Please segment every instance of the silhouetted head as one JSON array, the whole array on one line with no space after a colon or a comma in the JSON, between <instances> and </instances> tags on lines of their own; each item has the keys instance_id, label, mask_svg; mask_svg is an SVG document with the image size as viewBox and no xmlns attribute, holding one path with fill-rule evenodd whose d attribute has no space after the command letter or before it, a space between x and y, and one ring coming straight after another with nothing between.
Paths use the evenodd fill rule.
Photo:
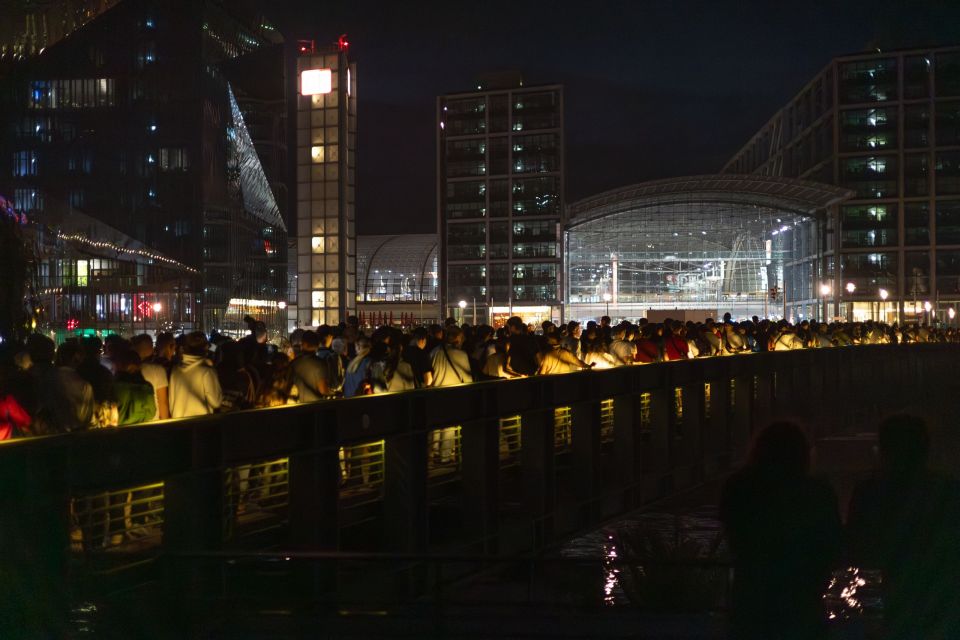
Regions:
<instances>
[{"instance_id":1,"label":"silhouetted head","mask_svg":"<svg viewBox=\"0 0 960 640\"><path fill-rule=\"evenodd\" d=\"M917 416L901 414L889 417L880 424L878 431L878 446L881 467L887 473L898 476L910 476L922 471L926 466L930 443L927 426L924 420Z\"/></svg>"},{"instance_id":2,"label":"silhouetted head","mask_svg":"<svg viewBox=\"0 0 960 640\"><path fill-rule=\"evenodd\" d=\"M756 468L777 473L781 475L803 475L809 470L810 460L810 446L807 437L799 426L790 422L776 422L763 429L754 440L750 457L750 464Z\"/></svg>"}]
</instances>

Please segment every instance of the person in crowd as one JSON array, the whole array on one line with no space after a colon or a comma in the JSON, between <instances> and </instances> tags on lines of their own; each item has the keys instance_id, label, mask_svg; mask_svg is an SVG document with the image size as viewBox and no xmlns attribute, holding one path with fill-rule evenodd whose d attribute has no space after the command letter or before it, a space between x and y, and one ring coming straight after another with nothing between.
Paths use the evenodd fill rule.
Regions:
<instances>
[{"instance_id":1,"label":"person in crowd","mask_svg":"<svg viewBox=\"0 0 960 640\"><path fill-rule=\"evenodd\" d=\"M209 345L206 336L203 332L196 331L186 335L183 342L183 354L180 362L171 371L169 387L170 409L172 418L180 418L211 414L217 411L222 403L222 391L216 372L207 359Z\"/></svg>"},{"instance_id":2,"label":"person in crowd","mask_svg":"<svg viewBox=\"0 0 960 640\"><path fill-rule=\"evenodd\" d=\"M344 373L344 364L341 356L342 348L338 351L333 348L334 335L333 330L329 325L320 325L316 331L319 344L316 353L316 357L324 368L324 377L327 390L323 397L331 398L342 392Z\"/></svg>"},{"instance_id":3,"label":"person in crowd","mask_svg":"<svg viewBox=\"0 0 960 640\"><path fill-rule=\"evenodd\" d=\"M156 413L153 420L162 420L170 418L168 391L169 385L168 372L165 367L154 360L154 348L152 338L147 334L140 334L131 339L131 346L137 353L141 361L140 372L146 381L151 384L154 392L154 400L156 407Z\"/></svg>"},{"instance_id":4,"label":"person in crowd","mask_svg":"<svg viewBox=\"0 0 960 640\"><path fill-rule=\"evenodd\" d=\"M598 370L614 368L623 363L609 352L600 336L598 328L590 328L587 333L588 339L585 345L583 361L589 366Z\"/></svg>"},{"instance_id":5,"label":"person in crowd","mask_svg":"<svg viewBox=\"0 0 960 640\"><path fill-rule=\"evenodd\" d=\"M663 361L663 346L662 329L658 326L648 324L644 324L640 330L640 334L636 341L635 363L646 364Z\"/></svg>"},{"instance_id":6,"label":"person in crowd","mask_svg":"<svg viewBox=\"0 0 960 640\"><path fill-rule=\"evenodd\" d=\"M593 366L581 360L570 351L562 347L561 338L557 332L551 332L546 338L548 348L542 357L538 374L542 375L571 373Z\"/></svg>"},{"instance_id":7,"label":"person in crowd","mask_svg":"<svg viewBox=\"0 0 960 640\"><path fill-rule=\"evenodd\" d=\"M412 366L401 358L402 348L399 338L399 331L398 330L390 341L381 342L372 347L369 355L370 363L368 370L369 382L372 393L398 392L417 388L416 376Z\"/></svg>"},{"instance_id":8,"label":"person in crowd","mask_svg":"<svg viewBox=\"0 0 960 640\"><path fill-rule=\"evenodd\" d=\"M371 340L361 333L356 340L356 354L347 367L344 374L343 396L347 398L365 394L370 390L366 384L370 362L369 355L371 347Z\"/></svg>"},{"instance_id":9,"label":"person in crowd","mask_svg":"<svg viewBox=\"0 0 960 640\"><path fill-rule=\"evenodd\" d=\"M535 337L529 333L527 328L520 317L514 316L507 320L510 345L507 355L507 362L505 368L512 376L533 376L539 368L539 358L540 350Z\"/></svg>"},{"instance_id":10,"label":"person in crowd","mask_svg":"<svg viewBox=\"0 0 960 640\"><path fill-rule=\"evenodd\" d=\"M289 404L296 404L298 397L298 391L292 381L292 375L291 360L284 354L277 353L272 357L268 374L262 381L257 393L255 404L256 408L283 406Z\"/></svg>"},{"instance_id":11,"label":"person in crowd","mask_svg":"<svg viewBox=\"0 0 960 640\"><path fill-rule=\"evenodd\" d=\"M215 367L222 394L222 401L219 411L243 410L253 407L256 401L256 386L253 377L248 369L244 358L245 352L239 343L231 341L222 342L216 354L217 363Z\"/></svg>"},{"instance_id":12,"label":"person in crowd","mask_svg":"<svg viewBox=\"0 0 960 640\"><path fill-rule=\"evenodd\" d=\"M291 364L293 384L298 388L298 401L302 403L319 401L332 394L328 383L327 370L326 364L316 357L316 352L320 345L320 336L312 330L308 330L303 333L301 341L301 353Z\"/></svg>"},{"instance_id":13,"label":"person in crowd","mask_svg":"<svg viewBox=\"0 0 960 640\"><path fill-rule=\"evenodd\" d=\"M445 343L435 348L431 354L431 366L434 372L433 380L431 386L438 387L450 386L472 382L473 378L469 359L466 353L461 349L464 339L462 330L458 327L452 325L445 328Z\"/></svg>"},{"instance_id":14,"label":"person in crowd","mask_svg":"<svg viewBox=\"0 0 960 640\"><path fill-rule=\"evenodd\" d=\"M748 463L724 483L720 503L720 517L733 560L734 572L730 618L730 637L742 640L813 640L825 637L822 595L841 548L841 524L836 493L828 483L810 474L810 445L802 429L794 423L778 422L763 429L754 441Z\"/></svg>"},{"instance_id":15,"label":"person in crowd","mask_svg":"<svg viewBox=\"0 0 960 640\"><path fill-rule=\"evenodd\" d=\"M910 640L960 637L960 512L960 485L956 480L932 471L928 467L930 440L927 426L921 417L906 415L895 415L883 421L878 430L879 469L874 477L859 484L854 490L849 506L847 524L847 543L850 562L860 567L878 569L882 572L886 637Z\"/></svg>"},{"instance_id":16,"label":"person in crowd","mask_svg":"<svg viewBox=\"0 0 960 640\"><path fill-rule=\"evenodd\" d=\"M49 435L85 429L91 427L95 406L92 386L75 371L82 359L82 352L76 339L64 342L56 352L53 341L45 336L35 334L28 337L25 347L33 366L25 373L33 381L29 398L22 397L28 404L23 406L32 414L31 432L36 435ZM54 355L57 359L55 367L53 361Z\"/></svg>"},{"instance_id":17,"label":"person in crowd","mask_svg":"<svg viewBox=\"0 0 960 640\"><path fill-rule=\"evenodd\" d=\"M428 342L428 331L423 327L417 327L411 333L409 342L403 350L402 355L403 360L410 364L413 370L417 388L432 386L433 371L429 353L426 349Z\"/></svg>"},{"instance_id":18,"label":"person in crowd","mask_svg":"<svg viewBox=\"0 0 960 640\"><path fill-rule=\"evenodd\" d=\"M689 346L686 340L684 325L678 321L674 321L667 319L664 323L664 360L669 361L688 359L689 355Z\"/></svg>"},{"instance_id":19,"label":"person in crowd","mask_svg":"<svg viewBox=\"0 0 960 640\"><path fill-rule=\"evenodd\" d=\"M92 427L100 427L117 426L119 422L119 416L113 375L109 369L101 364L102 348L103 344L100 339L92 336L81 339L81 348L83 355L82 359L76 370L79 375L90 384L93 390L94 402L94 409L92 421ZM120 342L111 339L112 349L118 349Z\"/></svg>"},{"instance_id":20,"label":"person in crowd","mask_svg":"<svg viewBox=\"0 0 960 640\"><path fill-rule=\"evenodd\" d=\"M579 322L571 320L566 326L566 332L561 342L561 346L575 356L580 358L582 354L580 338L582 334L582 328Z\"/></svg>"},{"instance_id":21,"label":"person in crowd","mask_svg":"<svg viewBox=\"0 0 960 640\"><path fill-rule=\"evenodd\" d=\"M636 354L635 336L632 327L629 323L623 322L612 330L612 337L613 339L608 348L609 353L620 363L625 364L633 364Z\"/></svg>"}]
</instances>

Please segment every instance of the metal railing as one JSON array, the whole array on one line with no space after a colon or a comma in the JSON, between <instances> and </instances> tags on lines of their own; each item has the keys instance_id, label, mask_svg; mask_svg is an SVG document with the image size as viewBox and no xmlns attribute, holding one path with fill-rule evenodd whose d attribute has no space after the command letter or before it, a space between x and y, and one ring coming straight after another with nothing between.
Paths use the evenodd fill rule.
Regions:
<instances>
[{"instance_id":1,"label":"metal railing","mask_svg":"<svg viewBox=\"0 0 960 640\"><path fill-rule=\"evenodd\" d=\"M239 542L261 548L337 549L342 543L340 527L354 526L347 541L361 548L420 553L433 547L538 550L563 537L719 473L743 456L752 433L778 415L801 418L815 437L856 430L883 413L911 406L945 417L954 410L950 402L960 383L953 374L960 347L953 345L883 345L685 361L413 391L0 443L0 473L6 473L1 528L12 527L19 537L46 528L48 535L26 536L31 544L52 546L32 550L31 558L74 548L76 562L107 548L115 572L131 559L190 551L213 551ZM435 513L426 491L443 488L443 513ZM709 415L705 406L705 384L710 384ZM674 429L682 419L682 439ZM771 392L775 373L779 393Z\"/></svg>"}]
</instances>

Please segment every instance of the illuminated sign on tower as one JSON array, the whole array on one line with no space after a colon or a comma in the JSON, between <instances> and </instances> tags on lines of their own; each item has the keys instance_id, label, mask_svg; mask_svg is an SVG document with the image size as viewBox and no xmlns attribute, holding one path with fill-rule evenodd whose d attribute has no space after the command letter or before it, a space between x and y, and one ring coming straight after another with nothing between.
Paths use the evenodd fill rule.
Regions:
<instances>
[{"instance_id":1,"label":"illuminated sign on tower","mask_svg":"<svg viewBox=\"0 0 960 640\"><path fill-rule=\"evenodd\" d=\"M298 86L297 115L297 324L301 327L340 323L356 311L356 239L355 216L356 130L356 66L348 61L346 41L343 35L338 43L325 50L320 50L311 43L301 44L297 61Z\"/></svg>"}]
</instances>

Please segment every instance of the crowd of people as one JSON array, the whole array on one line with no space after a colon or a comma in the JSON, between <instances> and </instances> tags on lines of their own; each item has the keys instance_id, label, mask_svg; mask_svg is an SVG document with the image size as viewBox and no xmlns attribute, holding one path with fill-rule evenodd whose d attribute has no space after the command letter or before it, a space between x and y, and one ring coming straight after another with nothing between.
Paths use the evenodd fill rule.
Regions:
<instances>
[{"instance_id":1,"label":"crowd of people","mask_svg":"<svg viewBox=\"0 0 960 640\"><path fill-rule=\"evenodd\" d=\"M880 571L884 629L878 637L901 640L920 640L960 638L960 545L960 486L956 480L927 466L931 440L925 420L912 415L894 415L880 423L876 439L879 464L875 474L855 487L849 502L845 524L841 521L838 496L828 481L811 473L811 446L800 426L784 422L772 424L757 435L747 464L725 481L719 513L735 567L730 616L730 637L742 640L810 640L837 636L828 633L823 597L832 569L843 566ZM843 596L849 606L863 606L856 589L863 584L845 587Z\"/></svg>"},{"instance_id":2,"label":"crowd of people","mask_svg":"<svg viewBox=\"0 0 960 640\"><path fill-rule=\"evenodd\" d=\"M512 316L503 327L458 325L454 320L406 331L385 325L367 333L353 316L340 325L296 330L278 345L268 343L266 325L248 318L249 334L237 341L217 333L158 334L155 340L149 335L69 338L58 346L48 336L33 334L21 345L8 345L0 355L0 438L64 433L89 428L129 425L160 420L421 388L451 386L477 381L555 374L703 357L738 355L744 353L871 344L960 341L959 331L918 325L899 326L870 321L861 323L776 322L757 318L736 322L727 313L721 321L612 322L606 315L599 322L529 325Z\"/></svg>"}]
</instances>

